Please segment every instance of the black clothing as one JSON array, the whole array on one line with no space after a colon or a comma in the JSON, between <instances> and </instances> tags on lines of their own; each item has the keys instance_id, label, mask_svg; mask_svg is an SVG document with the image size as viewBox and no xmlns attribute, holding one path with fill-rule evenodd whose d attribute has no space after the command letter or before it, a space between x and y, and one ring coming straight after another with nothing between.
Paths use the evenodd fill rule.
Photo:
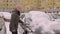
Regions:
<instances>
[{"instance_id":1,"label":"black clothing","mask_svg":"<svg viewBox=\"0 0 60 34\"><path fill-rule=\"evenodd\" d=\"M14 29L17 30L18 26L18 22L20 18L19 19L20 14L19 16L20 11L19 13L18 10L15 9L11 16L10 25L10 31L14 32L13 31Z\"/></svg>"}]
</instances>

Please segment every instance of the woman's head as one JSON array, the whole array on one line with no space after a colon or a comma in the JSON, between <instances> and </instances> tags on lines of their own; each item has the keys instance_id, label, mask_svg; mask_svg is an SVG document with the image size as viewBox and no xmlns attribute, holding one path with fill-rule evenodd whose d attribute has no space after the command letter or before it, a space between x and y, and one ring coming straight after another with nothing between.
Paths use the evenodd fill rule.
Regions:
<instances>
[{"instance_id":1,"label":"woman's head","mask_svg":"<svg viewBox=\"0 0 60 34\"><path fill-rule=\"evenodd\" d=\"M22 9L22 5L18 4L17 4L15 8L19 11L23 10Z\"/></svg>"}]
</instances>

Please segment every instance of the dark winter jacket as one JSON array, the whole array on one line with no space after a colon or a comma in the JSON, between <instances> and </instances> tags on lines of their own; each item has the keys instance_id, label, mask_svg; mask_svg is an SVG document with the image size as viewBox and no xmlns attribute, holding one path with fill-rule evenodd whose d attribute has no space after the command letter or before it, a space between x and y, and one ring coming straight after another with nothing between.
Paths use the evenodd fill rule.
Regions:
<instances>
[{"instance_id":1,"label":"dark winter jacket","mask_svg":"<svg viewBox=\"0 0 60 34\"><path fill-rule=\"evenodd\" d=\"M11 17L10 24L9 28L10 26L10 31L13 31L14 29L17 30L18 26L18 22L22 22L19 17L20 16L20 12L19 11L15 9L12 14Z\"/></svg>"}]
</instances>

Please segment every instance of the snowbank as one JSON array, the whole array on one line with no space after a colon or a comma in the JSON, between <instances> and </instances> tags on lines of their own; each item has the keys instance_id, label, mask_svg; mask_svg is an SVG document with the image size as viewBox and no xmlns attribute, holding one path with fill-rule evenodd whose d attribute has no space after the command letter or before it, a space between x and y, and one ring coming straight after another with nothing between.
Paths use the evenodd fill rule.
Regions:
<instances>
[{"instance_id":1,"label":"snowbank","mask_svg":"<svg viewBox=\"0 0 60 34\"><path fill-rule=\"evenodd\" d=\"M3 18L10 19L11 19L11 14L8 12L0 12L1 13L3 13L1 14L5 17Z\"/></svg>"},{"instance_id":2,"label":"snowbank","mask_svg":"<svg viewBox=\"0 0 60 34\"><path fill-rule=\"evenodd\" d=\"M30 26L32 30L34 30L40 26L42 25L46 25L44 24L49 22L46 22L50 20L48 19L50 19L48 15L43 12L37 11L30 11L27 15L26 13L25 19L26 21L24 22L29 23L29 27Z\"/></svg>"},{"instance_id":3,"label":"snowbank","mask_svg":"<svg viewBox=\"0 0 60 34\"><path fill-rule=\"evenodd\" d=\"M43 12L39 11L31 11L27 14L26 14L24 19L25 19L26 24L29 24L29 28L30 27L32 31L34 31L40 27L42 27L43 31L42 29L43 33L50 32L52 34L56 33L53 31L57 26L55 27L52 25L56 25L60 23L57 21L52 21L50 20L50 16L51 16L52 19L52 16L47 14ZM52 27L51 28L51 26L52 26ZM55 28L52 28L53 27Z\"/></svg>"}]
</instances>

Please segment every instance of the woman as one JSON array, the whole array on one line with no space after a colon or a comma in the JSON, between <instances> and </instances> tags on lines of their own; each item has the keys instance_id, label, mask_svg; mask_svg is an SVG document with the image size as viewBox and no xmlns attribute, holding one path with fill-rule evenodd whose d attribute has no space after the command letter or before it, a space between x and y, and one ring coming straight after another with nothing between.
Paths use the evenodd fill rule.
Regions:
<instances>
[{"instance_id":1,"label":"woman","mask_svg":"<svg viewBox=\"0 0 60 34\"><path fill-rule=\"evenodd\" d=\"M20 13L19 11L15 9L13 14L11 16L10 26L10 30L12 33L13 34L17 34L18 23L19 19Z\"/></svg>"},{"instance_id":2,"label":"woman","mask_svg":"<svg viewBox=\"0 0 60 34\"><path fill-rule=\"evenodd\" d=\"M21 6L19 5L17 5L15 9L13 11L11 16L10 25L10 30L12 33L13 34L19 34L17 32L18 26L18 22L23 23L20 19L19 15L20 17Z\"/></svg>"}]
</instances>

